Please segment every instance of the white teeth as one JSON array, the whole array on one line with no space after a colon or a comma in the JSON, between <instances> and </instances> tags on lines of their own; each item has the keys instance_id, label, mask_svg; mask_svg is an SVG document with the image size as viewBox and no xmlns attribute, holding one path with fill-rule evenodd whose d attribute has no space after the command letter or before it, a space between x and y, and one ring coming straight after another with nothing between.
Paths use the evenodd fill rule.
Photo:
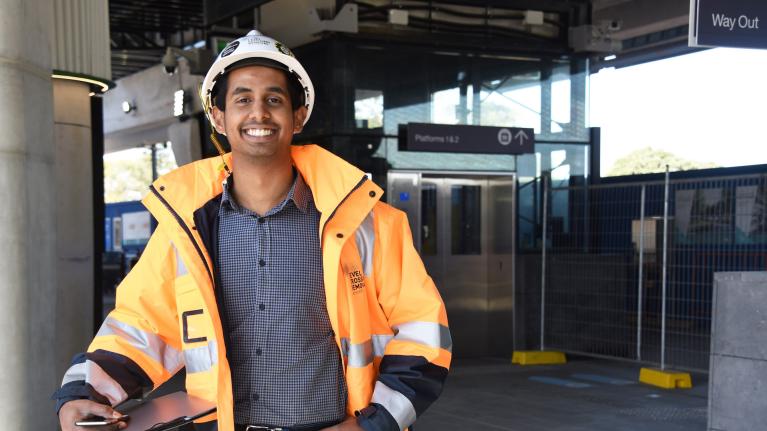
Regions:
<instances>
[{"instance_id":1,"label":"white teeth","mask_svg":"<svg viewBox=\"0 0 767 431\"><path fill-rule=\"evenodd\" d=\"M259 137L272 135L275 132L271 129L245 129L244 131L247 135L252 136Z\"/></svg>"}]
</instances>

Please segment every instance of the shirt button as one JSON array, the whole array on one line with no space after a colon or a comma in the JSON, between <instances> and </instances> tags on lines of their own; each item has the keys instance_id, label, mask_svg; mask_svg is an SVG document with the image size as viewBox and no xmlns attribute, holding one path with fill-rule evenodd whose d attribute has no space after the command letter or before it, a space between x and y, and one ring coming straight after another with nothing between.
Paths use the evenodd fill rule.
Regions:
<instances>
[{"instance_id":1,"label":"shirt button","mask_svg":"<svg viewBox=\"0 0 767 431\"><path fill-rule=\"evenodd\" d=\"M259 266L264 267L266 263L263 259L259 259Z\"/></svg>"},{"instance_id":2,"label":"shirt button","mask_svg":"<svg viewBox=\"0 0 767 431\"><path fill-rule=\"evenodd\" d=\"M265 308L265 304L261 303L260 305L259 303L259 310L263 311L264 309L265 311L266 306Z\"/></svg>"},{"instance_id":3,"label":"shirt button","mask_svg":"<svg viewBox=\"0 0 767 431\"><path fill-rule=\"evenodd\" d=\"M252 395L252 399L253 401L257 401L259 400L259 396L257 393Z\"/></svg>"},{"instance_id":4,"label":"shirt button","mask_svg":"<svg viewBox=\"0 0 767 431\"><path fill-rule=\"evenodd\" d=\"M259 347L255 352L257 356L261 356L262 355L262 351Z\"/></svg>"}]
</instances>

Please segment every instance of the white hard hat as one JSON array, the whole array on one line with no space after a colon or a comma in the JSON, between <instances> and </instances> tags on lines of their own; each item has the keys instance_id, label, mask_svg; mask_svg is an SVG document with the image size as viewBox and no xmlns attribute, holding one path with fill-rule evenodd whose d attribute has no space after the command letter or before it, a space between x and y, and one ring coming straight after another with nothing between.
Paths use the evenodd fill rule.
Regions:
<instances>
[{"instance_id":1,"label":"white hard hat","mask_svg":"<svg viewBox=\"0 0 767 431\"><path fill-rule=\"evenodd\" d=\"M304 92L304 102L307 109L307 114L304 120L304 126L312 113L314 101L314 88L309 76L290 50L281 43L260 33L256 30L251 30L247 35L231 42L222 50L215 60L204 78L200 92L203 108L209 120L213 123L211 111L213 105L212 100L212 91L217 78L227 72L230 66L242 60L251 59L267 59L278 63L286 68L288 72L293 74L297 79Z\"/></svg>"}]
</instances>

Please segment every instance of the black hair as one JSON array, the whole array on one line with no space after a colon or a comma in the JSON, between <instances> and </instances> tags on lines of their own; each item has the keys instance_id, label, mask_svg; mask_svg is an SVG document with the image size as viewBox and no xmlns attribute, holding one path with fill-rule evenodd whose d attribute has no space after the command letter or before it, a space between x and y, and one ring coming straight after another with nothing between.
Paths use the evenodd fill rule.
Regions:
<instances>
[{"instance_id":1,"label":"black hair","mask_svg":"<svg viewBox=\"0 0 767 431\"><path fill-rule=\"evenodd\" d=\"M281 68L275 67L285 75L288 86L287 90L290 99L293 112L305 104L305 95L303 87L295 73L286 71ZM228 75L235 67L232 66L238 66L238 62L231 66L222 76L217 78L211 92L211 99L214 105L222 111L226 109L226 94L228 90Z\"/></svg>"}]
</instances>

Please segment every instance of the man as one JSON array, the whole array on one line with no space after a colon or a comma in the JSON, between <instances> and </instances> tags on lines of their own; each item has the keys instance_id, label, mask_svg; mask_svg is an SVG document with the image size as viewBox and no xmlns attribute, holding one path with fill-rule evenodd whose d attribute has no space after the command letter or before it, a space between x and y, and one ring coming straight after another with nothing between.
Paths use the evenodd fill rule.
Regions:
<instances>
[{"instance_id":1,"label":"man","mask_svg":"<svg viewBox=\"0 0 767 431\"><path fill-rule=\"evenodd\" d=\"M228 138L232 153L189 164L156 180L143 202L159 223L138 264L117 290L117 302L85 354L77 355L56 394L62 429L72 430L74 421L90 415L106 416L119 415L111 407L146 388L157 387L185 366L187 393L216 402L219 431L258 429L315 430L404 430L439 396L449 366L451 345L444 306L414 247L405 214L379 201L382 191L356 168L316 146L291 146L292 135L301 131L313 108L314 88L304 69L285 46L254 31L228 45L214 62L202 85L203 104L216 130Z\"/></svg>"}]
</instances>

